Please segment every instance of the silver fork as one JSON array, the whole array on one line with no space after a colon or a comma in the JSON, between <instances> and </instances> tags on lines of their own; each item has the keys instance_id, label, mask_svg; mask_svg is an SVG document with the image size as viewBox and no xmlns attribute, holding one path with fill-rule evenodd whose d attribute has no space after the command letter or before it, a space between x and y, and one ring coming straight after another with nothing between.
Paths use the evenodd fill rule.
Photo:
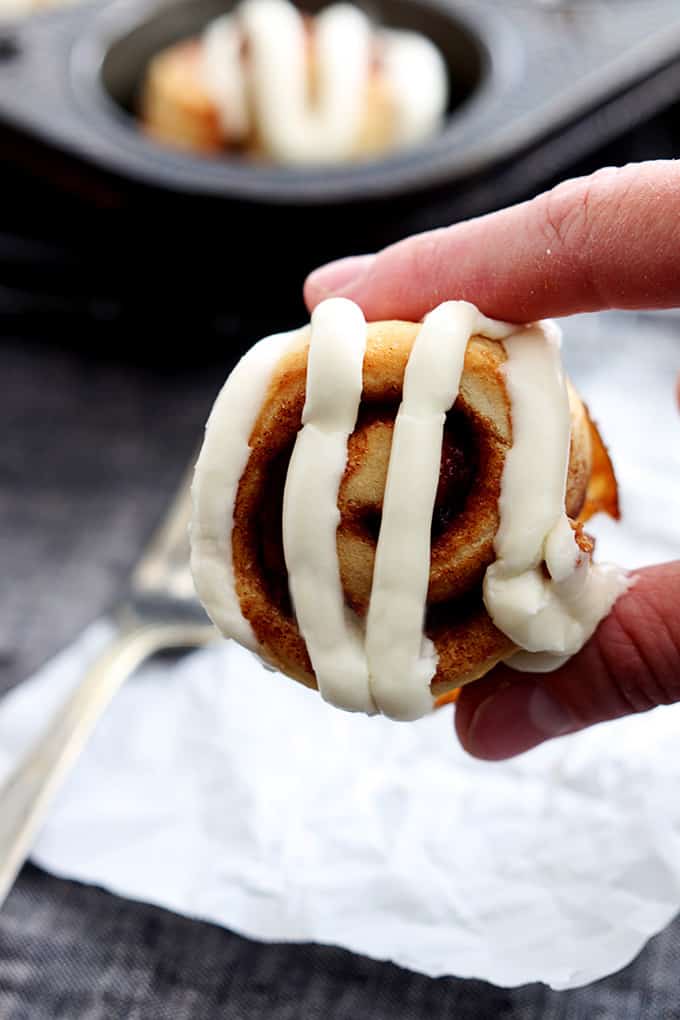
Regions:
<instances>
[{"instance_id":1,"label":"silver fork","mask_svg":"<svg viewBox=\"0 0 680 1020\"><path fill-rule=\"evenodd\" d=\"M41 736L0 788L0 901L2 905L33 845L36 836L54 797L116 691L144 660L156 653L168 649L185 649L205 645L217 636L195 597L189 570L188 526L190 517L190 472L188 472L164 518L131 574L127 595L113 613L117 632L54 716Z\"/></svg>"}]
</instances>

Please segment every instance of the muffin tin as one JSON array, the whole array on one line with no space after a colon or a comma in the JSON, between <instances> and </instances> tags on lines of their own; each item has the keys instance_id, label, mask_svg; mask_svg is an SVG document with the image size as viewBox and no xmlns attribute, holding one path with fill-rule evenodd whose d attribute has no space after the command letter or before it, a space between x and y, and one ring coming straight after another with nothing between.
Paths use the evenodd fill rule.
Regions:
<instances>
[{"instance_id":1,"label":"muffin tin","mask_svg":"<svg viewBox=\"0 0 680 1020\"><path fill-rule=\"evenodd\" d=\"M233 198L313 204L401 194L467 178L507 158L649 74L680 53L680 8L674 0L612 0L602 3L574 0L567 5L488 2L450 3L445 0L370 0L371 14L390 26L416 28L431 37L442 50L449 69L454 100L445 129L432 141L407 154L399 154L370 164L302 171L244 164L233 158L208 159L163 149L142 136L129 112L146 65L153 54L178 39L197 33L208 21L229 6L221 0L116 0L106 3L88 4L29 19L4 33L5 60L0 53L0 115L2 119L92 165L156 187ZM321 3L304 4L311 12Z\"/></svg>"},{"instance_id":2,"label":"muffin tin","mask_svg":"<svg viewBox=\"0 0 680 1020\"><path fill-rule=\"evenodd\" d=\"M198 32L207 21L230 6L223 0L97 0L8 25L0 36L0 122L5 134L5 168L16 200L0 227L68 247L69 257L101 264L98 292L114 293L111 272L134 292L141 274L164 273L196 301L210 301L218 316L240 322L254 295L253 279L267 278L272 320L280 323L283 297L309 267L326 258L356 250L369 250L413 231L479 213L540 187L540 182L680 95L680 7L675 0L574 0L559 4L493 0L366 0L370 16L391 26L417 28L438 43L449 68L453 97L446 125L439 135L420 147L368 163L304 170L252 164L230 156L208 158L164 148L143 136L133 117L135 99L148 58L166 45ZM223 250L222 273L214 273L214 248ZM69 195L59 207L46 196ZM314 0L302 5L311 12L321 4Z\"/></svg>"}]
</instances>

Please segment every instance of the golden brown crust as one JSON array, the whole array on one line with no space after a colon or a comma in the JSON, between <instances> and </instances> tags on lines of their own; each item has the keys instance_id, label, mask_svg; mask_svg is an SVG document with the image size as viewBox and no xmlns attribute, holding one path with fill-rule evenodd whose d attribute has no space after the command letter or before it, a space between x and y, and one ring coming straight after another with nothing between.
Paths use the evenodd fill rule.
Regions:
<instances>
[{"instance_id":1,"label":"golden brown crust","mask_svg":"<svg viewBox=\"0 0 680 1020\"><path fill-rule=\"evenodd\" d=\"M592 435L589 421L585 407L572 385L568 382L568 389L571 413L571 440L565 504L566 512L570 518L577 520L584 504L592 468Z\"/></svg>"},{"instance_id":2,"label":"golden brown crust","mask_svg":"<svg viewBox=\"0 0 680 1020\"><path fill-rule=\"evenodd\" d=\"M512 438L510 406L503 375L505 352L501 343L474 336L468 345L459 396L446 421L440 482L433 520L431 563L426 632L436 646L439 664L431 686L435 698L480 677L513 650L512 642L493 625L482 603L481 586L486 567L493 561L502 469ZM236 500L232 546L237 591L243 614L249 621L266 657L278 668L311 687L317 686L304 642L297 629L289 599L281 535L282 495L288 461L300 424L305 395L308 342L306 333L296 348L288 352L277 367L251 437L252 452L240 482ZM369 324L364 362L362 403L356 428L348 444L348 460L337 500L341 518L337 534L338 561L346 602L362 617L367 611L394 418L400 401L404 371L419 325L401 321ZM585 502L592 461L592 430L585 408L571 387L572 435L567 490L568 513L576 519Z\"/></svg>"},{"instance_id":3,"label":"golden brown crust","mask_svg":"<svg viewBox=\"0 0 680 1020\"><path fill-rule=\"evenodd\" d=\"M162 51L150 62L143 88L140 109L141 120L145 129L155 140L188 150L209 153L219 151L223 145L222 132L218 113L203 84L200 71L201 50L199 40L191 39L176 44Z\"/></svg>"},{"instance_id":4,"label":"golden brown crust","mask_svg":"<svg viewBox=\"0 0 680 1020\"><path fill-rule=\"evenodd\" d=\"M591 442L591 458L592 464L584 504L578 516L581 522L586 522L598 512L604 512L617 521L620 517L620 513L617 482L609 454L596 425L590 416L587 406L582 404Z\"/></svg>"}]
</instances>

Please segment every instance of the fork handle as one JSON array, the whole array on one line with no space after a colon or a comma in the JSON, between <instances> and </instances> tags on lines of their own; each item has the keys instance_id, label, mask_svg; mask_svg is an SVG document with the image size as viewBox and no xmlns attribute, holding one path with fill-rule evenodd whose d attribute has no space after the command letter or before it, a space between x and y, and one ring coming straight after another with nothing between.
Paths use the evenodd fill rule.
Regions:
<instances>
[{"instance_id":1,"label":"fork handle","mask_svg":"<svg viewBox=\"0 0 680 1020\"><path fill-rule=\"evenodd\" d=\"M103 712L120 686L146 658L164 649L201 646L214 638L215 630L207 624L168 624L143 623L115 637L94 662L75 689L58 710L42 735L0 788L0 907L7 896L22 865L30 852L39 829L59 788L77 759Z\"/></svg>"}]
</instances>

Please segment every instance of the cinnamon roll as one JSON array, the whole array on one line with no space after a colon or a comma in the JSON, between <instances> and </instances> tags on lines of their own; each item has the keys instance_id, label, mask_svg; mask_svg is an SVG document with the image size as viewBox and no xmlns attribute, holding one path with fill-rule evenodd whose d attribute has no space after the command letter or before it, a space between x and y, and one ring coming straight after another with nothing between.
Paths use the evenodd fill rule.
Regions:
<instances>
[{"instance_id":1,"label":"cinnamon roll","mask_svg":"<svg viewBox=\"0 0 680 1020\"><path fill-rule=\"evenodd\" d=\"M330 299L316 308L310 327L261 340L236 366L213 407L195 474L191 564L199 596L219 629L339 707L411 720L427 712L448 692L478 678L503 659L522 669L551 669L580 648L629 582L623 570L592 562L593 543L583 531L584 519L599 508L617 516L616 483L607 453L585 407L562 373L558 327L548 322L519 327L488 320L466 301L441 304L419 324L395 321L366 324L359 307L343 299Z\"/></svg>"},{"instance_id":2,"label":"cinnamon roll","mask_svg":"<svg viewBox=\"0 0 680 1020\"><path fill-rule=\"evenodd\" d=\"M418 33L374 28L360 8L343 2L329 7L313 18L304 16L287 0L245 0L234 11L211 22L200 37L182 41L159 53L149 65L142 93L141 118L147 132L157 140L206 154L230 148L283 164L335 163L377 155L420 142L438 129L448 102L448 81L443 59L433 43Z\"/></svg>"}]
</instances>

